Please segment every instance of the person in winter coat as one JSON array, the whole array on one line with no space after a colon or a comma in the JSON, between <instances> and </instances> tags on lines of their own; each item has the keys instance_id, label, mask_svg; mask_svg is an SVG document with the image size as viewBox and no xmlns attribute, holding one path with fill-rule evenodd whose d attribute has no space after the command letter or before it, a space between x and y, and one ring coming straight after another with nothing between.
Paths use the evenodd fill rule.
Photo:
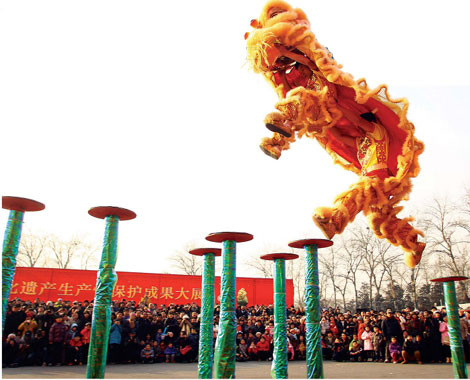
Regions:
<instances>
[{"instance_id":1,"label":"person in winter coat","mask_svg":"<svg viewBox=\"0 0 470 380\"><path fill-rule=\"evenodd\" d=\"M415 361L419 364L422 364L421 358L421 354L416 343L413 341L413 337L410 335L408 336L407 336L403 345L402 356L403 356L403 360L402 364L405 364L411 361Z\"/></svg>"},{"instance_id":2,"label":"person in winter coat","mask_svg":"<svg viewBox=\"0 0 470 380\"><path fill-rule=\"evenodd\" d=\"M57 315L55 319L55 323L51 327L49 331L49 359L48 361L50 364L61 365L63 361L64 349L66 342L66 336L68 328L63 322L63 318L61 315Z\"/></svg>"},{"instance_id":3,"label":"person in winter coat","mask_svg":"<svg viewBox=\"0 0 470 380\"><path fill-rule=\"evenodd\" d=\"M398 343L401 342L397 339L402 339L403 334L400 325L398 321L395 317L391 309L387 309L386 318L382 322L381 329L384 336L384 340L386 345L385 356L385 362L389 362L391 358L390 357L389 349L392 336L396 338Z\"/></svg>"},{"instance_id":4,"label":"person in winter coat","mask_svg":"<svg viewBox=\"0 0 470 380\"><path fill-rule=\"evenodd\" d=\"M87 363L89 347L91 334L91 322L86 322L83 328L80 332L81 337L82 341L83 363Z\"/></svg>"},{"instance_id":5,"label":"person in winter coat","mask_svg":"<svg viewBox=\"0 0 470 380\"><path fill-rule=\"evenodd\" d=\"M110 331L109 342L109 361L113 363L119 363L121 360L121 353L122 331L122 327L119 320L115 320L111 327Z\"/></svg>"},{"instance_id":6,"label":"person in winter coat","mask_svg":"<svg viewBox=\"0 0 470 380\"><path fill-rule=\"evenodd\" d=\"M150 364L154 362L154 355L155 357L154 351L150 344L146 344L144 348L142 349L140 354L141 362L145 364Z\"/></svg>"},{"instance_id":7,"label":"person in winter coat","mask_svg":"<svg viewBox=\"0 0 470 380\"><path fill-rule=\"evenodd\" d=\"M357 341L354 341L351 346L349 350L350 361L356 361L354 362L361 361L362 361L362 356L363 350L362 348Z\"/></svg>"},{"instance_id":8,"label":"person in winter coat","mask_svg":"<svg viewBox=\"0 0 470 380\"><path fill-rule=\"evenodd\" d=\"M264 336L261 336L260 340L256 345L258 352L258 356L260 360L264 361L268 359L269 357L270 347L270 343L266 340Z\"/></svg>"},{"instance_id":9,"label":"person in winter coat","mask_svg":"<svg viewBox=\"0 0 470 380\"><path fill-rule=\"evenodd\" d=\"M397 339L396 337L392 337L391 339L391 343L389 345L389 349L390 355L394 364L395 364L401 361L402 357L401 358L402 348L400 344L399 344Z\"/></svg>"},{"instance_id":10,"label":"person in winter coat","mask_svg":"<svg viewBox=\"0 0 470 380\"><path fill-rule=\"evenodd\" d=\"M367 362L370 359L368 358L373 359L374 347L373 348L372 338L374 334L371 330L369 325L366 325L365 330L362 334L361 338L363 342L363 360Z\"/></svg>"},{"instance_id":11,"label":"person in winter coat","mask_svg":"<svg viewBox=\"0 0 470 380\"><path fill-rule=\"evenodd\" d=\"M447 316L443 316L443 321L441 321L439 326L439 330L441 334L442 352L443 358L445 358L445 362L447 363L451 363L450 339L448 331Z\"/></svg>"},{"instance_id":12,"label":"person in winter coat","mask_svg":"<svg viewBox=\"0 0 470 380\"><path fill-rule=\"evenodd\" d=\"M384 360L384 339L383 335L378 326L374 326L374 332L371 338L374 352L374 358L376 362L383 362Z\"/></svg>"},{"instance_id":13,"label":"person in winter coat","mask_svg":"<svg viewBox=\"0 0 470 380\"><path fill-rule=\"evenodd\" d=\"M257 344L253 341L252 341L248 349L248 354L250 358L250 360L258 360L258 351L256 345Z\"/></svg>"},{"instance_id":14,"label":"person in winter coat","mask_svg":"<svg viewBox=\"0 0 470 380\"><path fill-rule=\"evenodd\" d=\"M177 353L177 349L174 346L172 342L170 342L165 349L164 352L166 358L165 362L168 363L171 361L173 363L175 363L175 357Z\"/></svg>"},{"instance_id":15,"label":"person in winter coat","mask_svg":"<svg viewBox=\"0 0 470 380\"><path fill-rule=\"evenodd\" d=\"M78 332L68 343L66 357L67 355L67 364L70 365L77 364L82 365L82 347L83 343L82 343L80 334Z\"/></svg>"}]
</instances>

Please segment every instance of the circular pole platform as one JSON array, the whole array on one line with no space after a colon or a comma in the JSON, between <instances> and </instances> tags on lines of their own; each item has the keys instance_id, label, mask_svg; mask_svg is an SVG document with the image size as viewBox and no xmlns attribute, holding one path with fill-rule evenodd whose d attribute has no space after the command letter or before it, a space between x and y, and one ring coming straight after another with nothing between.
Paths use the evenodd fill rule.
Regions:
<instances>
[{"instance_id":1,"label":"circular pole platform","mask_svg":"<svg viewBox=\"0 0 470 380\"><path fill-rule=\"evenodd\" d=\"M238 232L219 232L215 233L212 233L207 236L206 235L206 240L213 242L216 242L221 243L225 241L234 241L239 243L249 241L253 239L253 235L248 233Z\"/></svg>"},{"instance_id":2,"label":"circular pole platform","mask_svg":"<svg viewBox=\"0 0 470 380\"><path fill-rule=\"evenodd\" d=\"M288 244L289 247L303 249L307 246L314 245L318 247L316 248L324 248L329 247L333 245L333 241L326 239L302 239L294 241L293 241Z\"/></svg>"},{"instance_id":3,"label":"circular pole platform","mask_svg":"<svg viewBox=\"0 0 470 380\"><path fill-rule=\"evenodd\" d=\"M136 213L130 210L123 208L112 206L97 206L99 207L94 207L88 210L89 215L97 218L104 219L109 216L113 216L117 217L122 221L131 220L137 217Z\"/></svg>"},{"instance_id":4,"label":"circular pole platform","mask_svg":"<svg viewBox=\"0 0 470 380\"><path fill-rule=\"evenodd\" d=\"M222 255L222 249L218 248L199 248L188 251L190 254L198 256L203 256L207 254L213 254L218 257Z\"/></svg>"},{"instance_id":5,"label":"circular pole platform","mask_svg":"<svg viewBox=\"0 0 470 380\"><path fill-rule=\"evenodd\" d=\"M445 282L456 281L460 281L469 279L469 277L461 276L452 276L450 277L445 277L432 279L429 281L434 282Z\"/></svg>"},{"instance_id":6,"label":"circular pole platform","mask_svg":"<svg viewBox=\"0 0 470 380\"><path fill-rule=\"evenodd\" d=\"M270 254L267 254L259 257L264 260L270 260L272 261L278 259L291 260L296 259L300 256L299 255L290 253L274 253Z\"/></svg>"},{"instance_id":7,"label":"circular pole platform","mask_svg":"<svg viewBox=\"0 0 470 380\"><path fill-rule=\"evenodd\" d=\"M31 199L19 197L9 196L2 196L2 208L10 210L25 212L40 211L45 209L45 205L42 203Z\"/></svg>"}]
</instances>

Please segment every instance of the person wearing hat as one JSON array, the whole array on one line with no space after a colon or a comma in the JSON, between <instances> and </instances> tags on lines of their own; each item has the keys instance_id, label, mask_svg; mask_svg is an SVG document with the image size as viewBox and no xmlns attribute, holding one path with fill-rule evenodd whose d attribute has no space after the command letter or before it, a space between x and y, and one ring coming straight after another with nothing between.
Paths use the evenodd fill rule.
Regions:
<instances>
[{"instance_id":1,"label":"person wearing hat","mask_svg":"<svg viewBox=\"0 0 470 380\"><path fill-rule=\"evenodd\" d=\"M49 348L48 346L49 359L48 361L51 366L53 364L58 365L62 365L62 357L66 340L67 326L63 323L63 319L62 315L55 315L55 323L51 327L49 331Z\"/></svg>"}]
</instances>

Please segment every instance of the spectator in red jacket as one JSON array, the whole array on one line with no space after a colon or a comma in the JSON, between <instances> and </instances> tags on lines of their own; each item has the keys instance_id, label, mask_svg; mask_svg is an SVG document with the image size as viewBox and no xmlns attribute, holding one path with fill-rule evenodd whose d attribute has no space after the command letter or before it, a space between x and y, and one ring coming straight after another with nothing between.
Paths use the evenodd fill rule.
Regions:
<instances>
[{"instance_id":1,"label":"spectator in red jacket","mask_svg":"<svg viewBox=\"0 0 470 380\"><path fill-rule=\"evenodd\" d=\"M70 365L77 364L82 365L82 349L83 343L82 343L80 334L76 333L74 336L68 343L67 352L67 364Z\"/></svg>"},{"instance_id":2,"label":"spectator in red jacket","mask_svg":"<svg viewBox=\"0 0 470 380\"><path fill-rule=\"evenodd\" d=\"M80 331L82 343L82 356L83 360L82 361L87 364L89 346L90 342L91 328L91 324L90 322L86 322L85 327Z\"/></svg>"},{"instance_id":3,"label":"spectator in red jacket","mask_svg":"<svg viewBox=\"0 0 470 380\"><path fill-rule=\"evenodd\" d=\"M258 358L263 361L267 360L269 358L270 350L270 343L266 340L264 336L261 336L260 340L259 341L256 345L256 347L258 351Z\"/></svg>"}]
</instances>

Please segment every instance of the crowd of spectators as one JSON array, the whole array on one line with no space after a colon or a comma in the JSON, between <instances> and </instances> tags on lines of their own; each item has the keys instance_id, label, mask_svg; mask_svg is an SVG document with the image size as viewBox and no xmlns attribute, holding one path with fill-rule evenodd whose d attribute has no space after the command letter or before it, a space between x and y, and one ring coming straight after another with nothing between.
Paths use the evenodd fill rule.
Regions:
<instances>
[{"instance_id":1,"label":"crowd of spectators","mask_svg":"<svg viewBox=\"0 0 470 380\"><path fill-rule=\"evenodd\" d=\"M378 311L370 310L353 313L349 311L342 312L338 309L328 308L321 310L321 341L324 360L347 361L368 361L402 363L413 362L451 363L450 344L445 308L420 311L413 311L409 308L399 311ZM37 299L33 302L16 299L9 303L4 327L2 365L10 367L39 365L86 365L90 341L93 302L65 301L61 299L45 302ZM181 305L172 304L159 306L155 304L122 300L112 302L112 322L109 334L108 363L197 362L200 322L200 308L196 303ZM236 312L237 317L236 356L238 361L258 361L273 360L274 309L272 305L257 306L238 306ZM292 307L287 308L287 340L289 360L306 360L306 319L304 309ZM470 311L459 310L460 324L466 361L469 362L470 322ZM214 339L217 335L220 306L216 306L214 312Z\"/></svg>"}]
</instances>

